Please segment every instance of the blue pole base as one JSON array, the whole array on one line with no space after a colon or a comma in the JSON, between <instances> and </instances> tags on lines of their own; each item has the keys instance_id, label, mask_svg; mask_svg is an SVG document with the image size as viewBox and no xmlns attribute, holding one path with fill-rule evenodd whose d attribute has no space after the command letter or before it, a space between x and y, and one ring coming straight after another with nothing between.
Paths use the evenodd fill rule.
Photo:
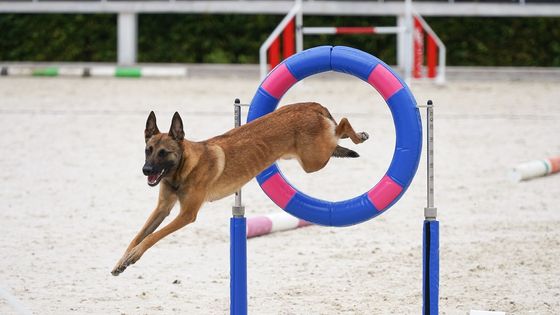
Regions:
<instances>
[{"instance_id":1,"label":"blue pole base","mask_svg":"<svg viewBox=\"0 0 560 315\"><path fill-rule=\"evenodd\" d=\"M246 217L232 217L230 220L230 315L247 315L247 250L246 227Z\"/></svg>"},{"instance_id":2,"label":"blue pole base","mask_svg":"<svg viewBox=\"0 0 560 315\"><path fill-rule=\"evenodd\" d=\"M439 222L436 220L425 220L423 227L423 302L422 315L438 315L439 290Z\"/></svg>"}]
</instances>

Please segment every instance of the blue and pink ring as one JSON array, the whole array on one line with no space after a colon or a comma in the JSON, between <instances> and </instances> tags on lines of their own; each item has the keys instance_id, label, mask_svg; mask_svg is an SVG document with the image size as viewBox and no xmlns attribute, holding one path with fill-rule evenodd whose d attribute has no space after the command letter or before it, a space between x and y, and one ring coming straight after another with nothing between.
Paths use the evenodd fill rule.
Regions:
<instances>
[{"instance_id":1,"label":"blue and pink ring","mask_svg":"<svg viewBox=\"0 0 560 315\"><path fill-rule=\"evenodd\" d=\"M257 180L264 191L277 205L289 213L301 219L317 224L329 226L344 226L356 224L370 219L382 213L399 200L410 184L417 170L421 154L422 140L422 130L420 117L416 102L409 88L387 65L377 58L357 49L341 46L322 46L303 51L287 59L272 70L259 87L250 105L247 122L254 120L275 110L280 100L287 90L297 82L311 75L328 71L342 72L355 76L369 83L382 95L390 109L394 122L396 133L396 143L392 161L385 175L373 188L359 196L348 200L332 202L314 198L299 191L286 180L276 164L272 165L257 176Z\"/></svg>"}]
</instances>

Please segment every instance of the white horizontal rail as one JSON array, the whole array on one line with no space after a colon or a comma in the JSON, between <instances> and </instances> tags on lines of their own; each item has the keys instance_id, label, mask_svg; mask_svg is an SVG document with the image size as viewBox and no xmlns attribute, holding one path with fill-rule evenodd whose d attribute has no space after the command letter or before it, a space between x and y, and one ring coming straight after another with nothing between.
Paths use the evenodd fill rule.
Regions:
<instances>
[{"instance_id":1,"label":"white horizontal rail","mask_svg":"<svg viewBox=\"0 0 560 315\"><path fill-rule=\"evenodd\" d=\"M333 34L397 34L404 31L405 27L389 26L387 27L303 27L303 34L308 35Z\"/></svg>"},{"instance_id":2,"label":"white horizontal rail","mask_svg":"<svg viewBox=\"0 0 560 315\"><path fill-rule=\"evenodd\" d=\"M375 33L378 34L398 34L405 31L405 29L404 27L392 26L387 26L385 27L375 27Z\"/></svg>"},{"instance_id":3,"label":"white horizontal rail","mask_svg":"<svg viewBox=\"0 0 560 315\"><path fill-rule=\"evenodd\" d=\"M306 35L310 35L329 34L336 34L336 27L303 27L303 34Z\"/></svg>"},{"instance_id":4,"label":"white horizontal rail","mask_svg":"<svg viewBox=\"0 0 560 315\"><path fill-rule=\"evenodd\" d=\"M116 13L124 12L141 13L190 13L205 14L218 13L261 14L282 14L292 7L293 1L284 0L272 1L223 0L209 1L197 0L189 1L108 1L104 0L96 1L12 1L0 0L0 12L5 13ZM413 3L415 7L422 16L464 16L529 17L560 17L560 4L530 3L521 4L517 3L444 3L434 2ZM347 15L376 16L399 15L403 13L402 2L364 1L329 1L316 0L303 3L303 9L307 15Z\"/></svg>"}]
</instances>

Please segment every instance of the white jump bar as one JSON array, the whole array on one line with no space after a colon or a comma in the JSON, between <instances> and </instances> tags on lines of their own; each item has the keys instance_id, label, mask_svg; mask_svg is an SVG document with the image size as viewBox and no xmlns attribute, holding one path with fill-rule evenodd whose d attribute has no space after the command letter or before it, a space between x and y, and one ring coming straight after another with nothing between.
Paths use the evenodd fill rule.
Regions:
<instances>
[{"instance_id":1,"label":"white jump bar","mask_svg":"<svg viewBox=\"0 0 560 315\"><path fill-rule=\"evenodd\" d=\"M303 27L303 34L308 35L331 34L397 34L404 31L404 27L392 26L388 26L386 27Z\"/></svg>"}]
</instances>

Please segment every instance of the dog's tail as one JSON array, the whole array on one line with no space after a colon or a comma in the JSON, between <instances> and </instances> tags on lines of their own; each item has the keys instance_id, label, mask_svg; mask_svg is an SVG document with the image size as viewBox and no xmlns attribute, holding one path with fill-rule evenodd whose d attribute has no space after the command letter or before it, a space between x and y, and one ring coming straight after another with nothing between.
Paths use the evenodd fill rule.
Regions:
<instances>
[{"instance_id":1,"label":"dog's tail","mask_svg":"<svg viewBox=\"0 0 560 315\"><path fill-rule=\"evenodd\" d=\"M344 158L355 158L359 157L359 154L356 152L347 148L337 145L333 153L332 154L333 157Z\"/></svg>"}]
</instances>

